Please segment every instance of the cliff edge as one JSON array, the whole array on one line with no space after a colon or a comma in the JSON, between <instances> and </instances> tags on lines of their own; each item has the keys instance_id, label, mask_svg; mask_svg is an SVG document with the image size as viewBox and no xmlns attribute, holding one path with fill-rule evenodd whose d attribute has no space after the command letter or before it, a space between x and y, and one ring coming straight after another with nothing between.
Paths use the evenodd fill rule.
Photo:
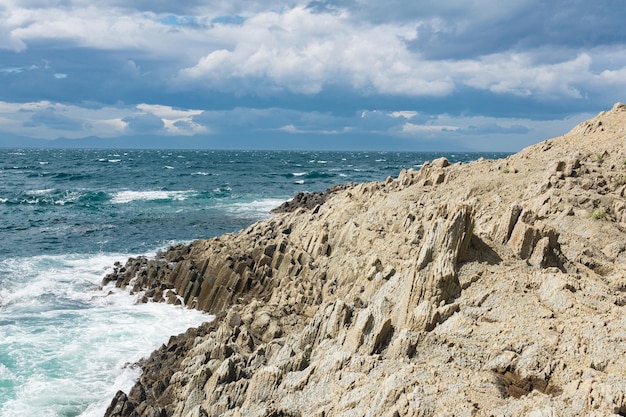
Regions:
<instances>
[{"instance_id":1,"label":"cliff edge","mask_svg":"<svg viewBox=\"0 0 626 417\"><path fill-rule=\"evenodd\" d=\"M626 105L616 104L611 110L575 127L570 133L535 145L505 159L451 165L443 158L424 165L419 171L407 170L384 182L353 185L332 191L314 207L295 207L240 232L172 248L153 259L131 259L103 280L142 294L143 300L181 303L216 314L216 320L175 337L141 363L144 372L129 394L118 392L107 411L106 417L294 416L437 416L530 415L535 416L626 415L626 207Z\"/></svg>"}]
</instances>

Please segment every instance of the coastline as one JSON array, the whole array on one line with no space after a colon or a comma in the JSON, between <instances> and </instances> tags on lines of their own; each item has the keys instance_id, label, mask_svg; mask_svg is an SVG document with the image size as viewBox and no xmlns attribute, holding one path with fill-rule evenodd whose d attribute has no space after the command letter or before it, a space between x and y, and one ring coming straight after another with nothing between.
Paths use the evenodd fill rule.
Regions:
<instances>
[{"instance_id":1,"label":"coastline","mask_svg":"<svg viewBox=\"0 0 626 417\"><path fill-rule=\"evenodd\" d=\"M176 337L141 364L144 373L129 394L118 392L105 416L327 416L351 413L362 415L487 415L491 414L578 415L589 413L626 415L626 369L619 358L625 354L626 325L623 309L626 304L626 145L626 106L618 104L563 136L543 142L504 159L453 165L443 158L380 183L353 184L332 193L310 207L299 207L248 227L240 232L173 248L152 259L131 259L103 281L146 292L146 301L178 302L216 315L215 321Z\"/></svg>"}]
</instances>

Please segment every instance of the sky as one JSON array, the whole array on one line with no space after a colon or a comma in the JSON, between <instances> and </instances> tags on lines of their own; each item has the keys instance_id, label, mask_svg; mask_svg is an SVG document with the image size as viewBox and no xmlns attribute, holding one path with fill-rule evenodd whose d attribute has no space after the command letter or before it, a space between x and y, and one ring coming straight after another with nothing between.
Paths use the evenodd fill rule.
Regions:
<instances>
[{"instance_id":1,"label":"sky","mask_svg":"<svg viewBox=\"0 0 626 417\"><path fill-rule=\"evenodd\" d=\"M621 0L443 0L433 1L375 0L315 0L311 1L199 0L0 0L0 145L27 143L32 139L55 140L69 145L91 140L123 146L279 149L339 149L516 151L534 143L566 133L577 124L626 99L626 11Z\"/></svg>"}]
</instances>

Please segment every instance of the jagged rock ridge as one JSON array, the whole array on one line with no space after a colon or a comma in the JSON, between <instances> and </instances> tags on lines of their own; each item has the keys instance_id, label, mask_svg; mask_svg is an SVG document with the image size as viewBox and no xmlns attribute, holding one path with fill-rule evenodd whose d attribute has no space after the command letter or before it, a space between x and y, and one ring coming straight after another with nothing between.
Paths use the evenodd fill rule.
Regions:
<instances>
[{"instance_id":1,"label":"jagged rock ridge","mask_svg":"<svg viewBox=\"0 0 626 417\"><path fill-rule=\"evenodd\" d=\"M132 259L104 279L143 294L144 301L165 301L184 304L216 314L216 320L174 338L141 364L144 372L130 394L118 393L105 416L357 416L528 415L539 416L626 415L626 237L626 105L616 104L613 109L575 127L569 134L540 143L503 160L451 165L443 158L424 165L419 171L406 170L382 183L356 184L329 194L313 208L303 207L251 226L243 232L172 248L153 259Z\"/></svg>"}]
</instances>

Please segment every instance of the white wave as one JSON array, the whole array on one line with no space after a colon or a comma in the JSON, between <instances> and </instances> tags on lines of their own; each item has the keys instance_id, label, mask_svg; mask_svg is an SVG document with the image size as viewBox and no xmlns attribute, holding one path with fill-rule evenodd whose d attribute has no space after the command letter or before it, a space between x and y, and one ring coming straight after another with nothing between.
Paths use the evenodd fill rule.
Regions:
<instances>
[{"instance_id":1,"label":"white wave","mask_svg":"<svg viewBox=\"0 0 626 417\"><path fill-rule=\"evenodd\" d=\"M210 173L201 171L199 171L192 174L193 175L197 175L206 176L211 175Z\"/></svg>"},{"instance_id":2,"label":"white wave","mask_svg":"<svg viewBox=\"0 0 626 417\"><path fill-rule=\"evenodd\" d=\"M115 204L120 204L129 203L135 201L144 201L167 200L173 200L182 201L198 193L192 190L184 191L165 191L151 190L149 191L121 191L114 194L111 201Z\"/></svg>"},{"instance_id":3,"label":"white wave","mask_svg":"<svg viewBox=\"0 0 626 417\"><path fill-rule=\"evenodd\" d=\"M49 194L55 191L54 189L39 189L37 190L29 190L25 192L25 194L35 196L40 196Z\"/></svg>"},{"instance_id":4,"label":"white wave","mask_svg":"<svg viewBox=\"0 0 626 417\"><path fill-rule=\"evenodd\" d=\"M279 206L287 200L280 199L263 199L261 200L256 200L249 202L241 202L224 205L217 205L224 208L225 210L238 215L246 215L261 219L269 218L271 210Z\"/></svg>"},{"instance_id":5,"label":"white wave","mask_svg":"<svg viewBox=\"0 0 626 417\"><path fill-rule=\"evenodd\" d=\"M303 176L307 174L307 172L295 172L297 173L292 173L293 176L298 177Z\"/></svg>"},{"instance_id":6,"label":"white wave","mask_svg":"<svg viewBox=\"0 0 626 417\"><path fill-rule=\"evenodd\" d=\"M116 163L121 162L121 159L109 159L108 162L111 163Z\"/></svg>"},{"instance_id":7,"label":"white wave","mask_svg":"<svg viewBox=\"0 0 626 417\"><path fill-rule=\"evenodd\" d=\"M98 289L99 282L116 260L124 261L129 255L117 254L41 256L0 261L0 297L3 301L2 318L9 324L0 326L0 352L11 358L10 362L0 367L0 379L9 381L10 390L0 391L0 417L79 415L84 417L101 416L118 389L128 392L139 375L139 369L131 365L167 341L171 335L180 333L214 317L193 310L157 303L138 304L128 292L113 288Z\"/></svg>"},{"instance_id":8,"label":"white wave","mask_svg":"<svg viewBox=\"0 0 626 417\"><path fill-rule=\"evenodd\" d=\"M99 280L115 261L121 261L129 256L123 255L89 255L88 260L83 256L79 255L53 256L38 256L26 258L10 258L0 262L0 277L11 277L0 285L0 296L5 304L25 303L43 295L63 295L73 299L88 297L83 290L98 284ZM76 289L80 282L84 284L80 289ZM98 277L94 278L95 272L99 273Z\"/></svg>"},{"instance_id":9,"label":"white wave","mask_svg":"<svg viewBox=\"0 0 626 417\"><path fill-rule=\"evenodd\" d=\"M293 182L296 184L300 184L300 185L305 183L305 181L303 180L298 180Z\"/></svg>"},{"instance_id":10,"label":"white wave","mask_svg":"<svg viewBox=\"0 0 626 417\"><path fill-rule=\"evenodd\" d=\"M0 381L9 381L15 378L15 377L14 373L9 370L3 363L0 363Z\"/></svg>"},{"instance_id":11,"label":"white wave","mask_svg":"<svg viewBox=\"0 0 626 417\"><path fill-rule=\"evenodd\" d=\"M232 188L228 186L227 187L221 188L222 187L218 187L214 189L213 188L213 192L217 193L228 192L232 191Z\"/></svg>"},{"instance_id":12,"label":"white wave","mask_svg":"<svg viewBox=\"0 0 626 417\"><path fill-rule=\"evenodd\" d=\"M173 166L165 165L164 168L165 169L171 170L175 169Z\"/></svg>"}]
</instances>

